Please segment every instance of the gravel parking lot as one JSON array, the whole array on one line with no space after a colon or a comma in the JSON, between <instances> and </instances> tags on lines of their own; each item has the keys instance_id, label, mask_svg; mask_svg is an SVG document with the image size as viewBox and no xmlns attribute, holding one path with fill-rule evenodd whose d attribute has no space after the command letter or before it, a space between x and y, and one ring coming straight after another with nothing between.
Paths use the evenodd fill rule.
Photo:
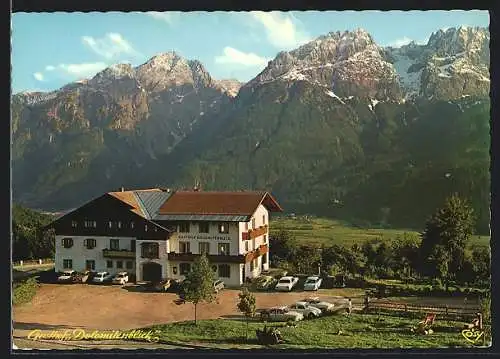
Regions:
<instances>
[{"instance_id":1,"label":"gravel parking lot","mask_svg":"<svg viewBox=\"0 0 500 359\"><path fill-rule=\"evenodd\" d=\"M132 285L123 287L118 286L77 284L68 285L58 284L42 284L32 302L14 307L13 311L14 327L15 331L18 335L25 334L33 329L48 330L70 328L81 328L107 330L119 329L123 330L143 327L155 324L189 320L193 319L194 312L192 304L174 304L178 296L174 293L148 293L136 291ZM217 302L198 305L198 319L214 319L222 317L233 317L239 314L236 307L238 300L239 290L226 289L219 293ZM298 291L287 293L255 293L258 308L264 308L279 305L288 305L309 295L318 296L323 299L342 301L342 298L332 298L332 290L321 290L315 293Z\"/></svg>"}]
</instances>

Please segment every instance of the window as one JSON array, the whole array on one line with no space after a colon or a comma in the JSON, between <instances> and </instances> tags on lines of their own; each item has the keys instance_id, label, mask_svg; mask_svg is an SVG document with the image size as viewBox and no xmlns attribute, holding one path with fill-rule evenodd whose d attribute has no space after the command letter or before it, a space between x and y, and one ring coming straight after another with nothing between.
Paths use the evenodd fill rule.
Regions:
<instances>
[{"instance_id":1,"label":"window","mask_svg":"<svg viewBox=\"0 0 500 359\"><path fill-rule=\"evenodd\" d=\"M218 267L218 276L224 278L230 278L230 266L227 264L220 264Z\"/></svg>"},{"instance_id":2,"label":"window","mask_svg":"<svg viewBox=\"0 0 500 359\"><path fill-rule=\"evenodd\" d=\"M229 233L229 223L225 222L224 223L220 223L218 227L219 227L219 233Z\"/></svg>"},{"instance_id":3,"label":"window","mask_svg":"<svg viewBox=\"0 0 500 359\"><path fill-rule=\"evenodd\" d=\"M73 245L73 239L71 238L63 238L62 240L62 244L64 248L71 248Z\"/></svg>"},{"instance_id":4,"label":"window","mask_svg":"<svg viewBox=\"0 0 500 359\"><path fill-rule=\"evenodd\" d=\"M267 235L264 235L264 242L266 245L267 241Z\"/></svg>"},{"instance_id":5,"label":"window","mask_svg":"<svg viewBox=\"0 0 500 359\"><path fill-rule=\"evenodd\" d=\"M126 261L126 268L129 269L133 269L133 261Z\"/></svg>"},{"instance_id":6,"label":"window","mask_svg":"<svg viewBox=\"0 0 500 359\"><path fill-rule=\"evenodd\" d=\"M190 232L190 227L189 222L181 222L179 225L179 232L184 233Z\"/></svg>"},{"instance_id":7,"label":"window","mask_svg":"<svg viewBox=\"0 0 500 359\"><path fill-rule=\"evenodd\" d=\"M119 240L117 239L110 239L110 250L119 250Z\"/></svg>"},{"instance_id":8,"label":"window","mask_svg":"<svg viewBox=\"0 0 500 359\"><path fill-rule=\"evenodd\" d=\"M221 255L229 255L230 249L230 244L228 243L219 243L218 246L218 254Z\"/></svg>"},{"instance_id":9,"label":"window","mask_svg":"<svg viewBox=\"0 0 500 359\"><path fill-rule=\"evenodd\" d=\"M254 261L251 261L250 264L250 270L251 272L254 271Z\"/></svg>"},{"instance_id":10,"label":"window","mask_svg":"<svg viewBox=\"0 0 500 359\"><path fill-rule=\"evenodd\" d=\"M203 254L204 253L208 255L210 251L210 243L208 242L200 242L199 245L199 254Z\"/></svg>"},{"instance_id":11,"label":"window","mask_svg":"<svg viewBox=\"0 0 500 359\"><path fill-rule=\"evenodd\" d=\"M142 243L141 246L141 256L144 258L159 258L159 247L158 243Z\"/></svg>"},{"instance_id":12,"label":"window","mask_svg":"<svg viewBox=\"0 0 500 359\"><path fill-rule=\"evenodd\" d=\"M252 218L252 229L255 229L256 227L255 218Z\"/></svg>"},{"instance_id":13,"label":"window","mask_svg":"<svg viewBox=\"0 0 500 359\"><path fill-rule=\"evenodd\" d=\"M95 260L86 260L86 264L85 268L88 270L95 270Z\"/></svg>"},{"instance_id":14,"label":"window","mask_svg":"<svg viewBox=\"0 0 500 359\"><path fill-rule=\"evenodd\" d=\"M130 223L130 228L133 229L134 229L134 223L132 220Z\"/></svg>"},{"instance_id":15,"label":"window","mask_svg":"<svg viewBox=\"0 0 500 359\"><path fill-rule=\"evenodd\" d=\"M116 262L116 265L117 269L122 269L123 267L123 261L119 260Z\"/></svg>"},{"instance_id":16,"label":"window","mask_svg":"<svg viewBox=\"0 0 500 359\"><path fill-rule=\"evenodd\" d=\"M264 226L266 224L265 215L262 216L262 222Z\"/></svg>"},{"instance_id":17,"label":"window","mask_svg":"<svg viewBox=\"0 0 500 359\"><path fill-rule=\"evenodd\" d=\"M73 268L72 263L72 259L63 259L63 268L66 269L71 269Z\"/></svg>"},{"instance_id":18,"label":"window","mask_svg":"<svg viewBox=\"0 0 500 359\"><path fill-rule=\"evenodd\" d=\"M248 252L249 250L249 241L245 241L245 251Z\"/></svg>"},{"instance_id":19,"label":"window","mask_svg":"<svg viewBox=\"0 0 500 359\"><path fill-rule=\"evenodd\" d=\"M146 232L148 231L148 227L147 224L145 224L144 229L145 233Z\"/></svg>"},{"instance_id":20,"label":"window","mask_svg":"<svg viewBox=\"0 0 500 359\"><path fill-rule=\"evenodd\" d=\"M248 222L245 222L245 231L248 231Z\"/></svg>"},{"instance_id":21,"label":"window","mask_svg":"<svg viewBox=\"0 0 500 359\"><path fill-rule=\"evenodd\" d=\"M209 223L207 222L199 222L199 233L209 233Z\"/></svg>"},{"instance_id":22,"label":"window","mask_svg":"<svg viewBox=\"0 0 500 359\"><path fill-rule=\"evenodd\" d=\"M264 253L262 257L262 261L263 263L267 263L267 253Z\"/></svg>"},{"instance_id":23,"label":"window","mask_svg":"<svg viewBox=\"0 0 500 359\"><path fill-rule=\"evenodd\" d=\"M84 240L84 246L88 249L92 249L96 247L96 239L88 238Z\"/></svg>"},{"instance_id":24,"label":"window","mask_svg":"<svg viewBox=\"0 0 500 359\"><path fill-rule=\"evenodd\" d=\"M97 227L97 223L96 221L86 220L84 222L84 227L87 228L95 228Z\"/></svg>"},{"instance_id":25,"label":"window","mask_svg":"<svg viewBox=\"0 0 500 359\"><path fill-rule=\"evenodd\" d=\"M191 264L189 263L180 263L180 273L181 275L185 275L189 273L191 269Z\"/></svg>"},{"instance_id":26,"label":"window","mask_svg":"<svg viewBox=\"0 0 500 359\"><path fill-rule=\"evenodd\" d=\"M71 222L72 228L77 228L78 222L77 221L73 221Z\"/></svg>"},{"instance_id":27,"label":"window","mask_svg":"<svg viewBox=\"0 0 500 359\"><path fill-rule=\"evenodd\" d=\"M131 240L130 247L132 252L135 252L136 250L136 240Z\"/></svg>"},{"instance_id":28,"label":"window","mask_svg":"<svg viewBox=\"0 0 500 359\"><path fill-rule=\"evenodd\" d=\"M119 221L117 223L118 228L121 229L122 227L122 223L123 222Z\"/></svg>"},{"instance_id":29,"label":"window","mask_svg":"<svg viewBox=\"0 0 500 359\"><path fill-rule=\"evenodd\" d=\"M256 249L256 242L254 237L252 240L252 250Z\"/></svg>"},{"instance_id":30,"label":"window","mask_svg":"<svg viewBox=\"0 0 500 359\"><path fill-rule=\"evenodd\" d=\"M107 268L113 268L113 261L111 260L107 260Z\"/></svg>"},{"instance_id":31,"label":"window","mask_svg":"<svg viewBox=\"0 0 500 359\"><path fill-rule=\"evenodd\" d=\"M188 242L179 242L179 252L182 253L189 253L190 251L190 243Z\"/></svg>"}]
</instances>

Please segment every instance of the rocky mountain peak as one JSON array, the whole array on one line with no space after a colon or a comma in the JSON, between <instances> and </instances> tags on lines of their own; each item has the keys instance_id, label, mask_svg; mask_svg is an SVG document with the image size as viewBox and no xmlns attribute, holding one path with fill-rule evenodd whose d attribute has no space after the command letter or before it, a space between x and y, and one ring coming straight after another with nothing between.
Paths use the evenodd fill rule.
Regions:
<instances>
[{"instance_id":1,"label":"rocky mountain peak","mask_svg":"<svg viewBox=\"0 0 500 359\"><path fill-rule=\"evenodd\" d=\"M432 48L438 55L445 56L454 55L465 52L481 52L485 50L485 48L489 48L489 32L486 28L462 26L458 28L449 28L445 30L441 29L431 35L428 42L427 47Z\"/></svg>"},{"instance_id":2,"label":"rocky mountain peak","mask_svg":"<svg viewBox=\"0 0 500 359\"><path fill-rule=\"evenodd\" d=\"M394 69L384 56L384 50L375 43L371 35L365 29L357 29L353 31L335 32L322 36L290 52L280 52L256 78L248 83L245 87L253 87L273 80L290 81L306 81L323 86L340 96L351 96L370 97L379 99L394 98L400 98L400 91Z\"/></svg>"}]
</instances>

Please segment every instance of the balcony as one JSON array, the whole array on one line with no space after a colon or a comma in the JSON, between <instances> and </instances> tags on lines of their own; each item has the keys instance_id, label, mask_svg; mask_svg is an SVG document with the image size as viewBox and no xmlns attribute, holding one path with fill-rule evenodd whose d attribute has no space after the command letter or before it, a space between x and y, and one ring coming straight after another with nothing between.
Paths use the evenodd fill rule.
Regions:
<instances>
[{"instance_id":1,"label":"balcony","mask_svg":"<svg viewBox=\"0 0 500 359\"><path fill-rule=\"evenodd\" d=\"M259 227L255 229L249 229L248 232L243 232L242 235L242 239L245 240L250 240L256 238L260 236L268 233L268 226L267 224Z\"/></svg>"},{"instance_id":2,"label":"balcony","mask_svg":"<svg viewBox=\"0 0 500 359\"><path fill-rule=\"evenodd\" d=\"M251 262L253 260L269 252L269 247L266 245L261 245L256 249L252 251L247 253L244 258L245 263Z\"/></svg>"},{"instance_id":3,"label":"balcony","mask_svg":"<svg viewBox=\"0 0 500 359\"><path fill-rule=\"evenodd\" d=\"M135 251L127 250L117 250L103 249L103 257L108 258L135 258Z\"/></svg>"}]
</instances>

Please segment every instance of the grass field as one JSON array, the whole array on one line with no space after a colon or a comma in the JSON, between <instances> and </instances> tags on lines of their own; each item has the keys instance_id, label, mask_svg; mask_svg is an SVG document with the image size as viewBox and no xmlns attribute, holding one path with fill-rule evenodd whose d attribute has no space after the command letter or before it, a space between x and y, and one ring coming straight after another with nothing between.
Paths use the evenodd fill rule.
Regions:
<instances>
[{"instance_id":1,"label":"grass field","mask_svg":"<svg viewBox=\"0 0 500 359\"><path fill-rule=\"evenodd\" d=\"M310 243L323 244L329 245L334 244L350 246L355 243L360 244L367 241L375 239L380 239L386 241L390 241L398 237L402 238L406 235L407 237L420 241L420 234L414 230L396 229L375 229L354 227L340 221L323 218L318 218L306 219L302 217L292 218L278 217L272 219L271 226L271 234L275 233L283 229L292 233L298 240ZM490 236L473 236L470 242L470 246L489 246Z\"/></svg>"},{"instance_id":2,"label":"grass field","mask_svg":"<svg viewBox=\"0 0 500 359\"><path fill-rule=\"evenodd\" d=\"M271 347L275 349L359 348L432 348L455 347L471 347L475 345L470 343L461 335L464 322L441 321L437 320L433 327L434 333L429 335L420 335L411 332L410 328L416 325L419 320L391 316L368 314L353 314L349 317L342 315L330 316L307 321L299 322L297 327L280 327L285 343ZM150 328L156 330L161 341L169 344L178 343L206 348L242 349L249 348L265 348L257 343L255 329L265 327L263 322L249 322L248 340L245 340L245 321L241 320L219 319L213 320L199 321L197 325L192 322L182 322L156 326ZM281 326L279 322L272 325Z\"/></svg>"}]
</instances>

